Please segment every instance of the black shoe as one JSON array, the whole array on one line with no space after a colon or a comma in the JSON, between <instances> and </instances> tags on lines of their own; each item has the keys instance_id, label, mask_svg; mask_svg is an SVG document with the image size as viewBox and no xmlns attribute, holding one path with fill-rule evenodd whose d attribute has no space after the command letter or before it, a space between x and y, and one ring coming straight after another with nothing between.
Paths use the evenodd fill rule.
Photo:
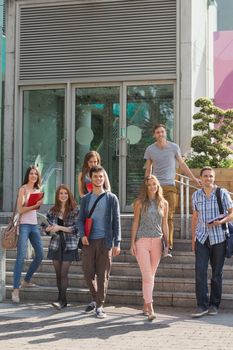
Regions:
<instances>
[{"instance_id":1,"label":"black shoe","mask_svg":"<svg viewBox=\"0 0 233 350\"><path fill-rule=\"evenodd\" d=\"M172 252L172 248L169 248L168 251L167 257L173 258L171 257L173 257Z\"/></svg>"},{"instance_id":2,"label":"black shoe","mask_svg":"<svg viewBox=\"0 0 233 350\"><path fill-rule=\"evenodd\" d=\"M55 309L60 310L61 310L61 303L59 302L52 302L51 304Z\"/></svg>"},{"instance_id":3,"label":"black shoe","mask_svg":"<svg viewBox=\"0 0 233 350\"><path fill-rule=\"evenodd\" d=\"M96 302L95 301L91 301L93 302L89 303L85 310L85 313L90 313L94 311L95 311L96 307Z\"/></svg>"},{"instance_id":4,"label":"black shoe","mask_svg":"<svg viewBox=\"0 0 233 350\"><path fill-rule=\"evenodd\" d=\"M61 309L62 309L66 307L67 307L67 302L63 302L62 304L61 302Z\"/></svg>"},{"instance_id":5,"label":"black shoe","mask_svg":"<svg viewBox=\"0 0 233 350\"><path fill-rule=\"evenodd\" d=\"M67 302L62 302L64 303L58 302L53 302L52 305L53 307L60 311L62 309L66 307L67 307Z\"/></svg>"},{"instance_id":6,"label":"black shoe","mask_svg":"<svg viewBox=\"0 0 233 350\"><path fill-rule=\"evenodd\" d=\"M208 310L201 307L198 307L194 313L193 312L191 316L194 318L198 318L203 316L207 314L208 314Z\"/></svg>"},{"instance_id":7,"label":"black shoe","mask_svg":"<svg viewBox=\"0 0 233 350\"><path fill-rule=\"evenodd\" d=\"M217 315L218 314L218 310L216 306L212 305L211 305L208 310L208 315L213 316Z\"/></svg>"}]
</instances>

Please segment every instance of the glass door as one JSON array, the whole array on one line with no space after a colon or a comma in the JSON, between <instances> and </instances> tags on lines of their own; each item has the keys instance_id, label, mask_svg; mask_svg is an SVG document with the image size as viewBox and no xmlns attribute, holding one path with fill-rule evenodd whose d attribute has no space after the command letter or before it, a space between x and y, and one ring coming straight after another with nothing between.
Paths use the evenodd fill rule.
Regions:
<instances>
[{"instance_id":1,"label":"glass door","mask_svg":"<svg viewBox=\"0 0 233 350\"><path fill-rule=\"evenodd\" d=\"M77 200L78 198L78 175L81 171L85 154L91 150L95 150L100 154L103 165L108 174L112 190L118 197L119 191L119 179L118 175L119 171L119 163L118 144L119 134L120 112L120 87L116 86L99 87L84 87L75 89L75 192Z\"/></svg>"},{"instance_id":2,"label":"glass door","mask_svg":"<svg viewBox=\"0 0 233 350\"><path fill-rule=\"evenodd\" d=\"M102 164L107 171L110 181L112 190L119 198L122 212L132 212L132 203L137 196L144 177L145 169L144 153L147 146L154 142L152 134L153 126L157 123L162 123L166 125L168 130L168 139L173 141L174 131L173 94L174 88L174 84L158 84L132 85L123 83L118 86L108 86L78 87L74 89L75 101L75 133L73 133L75 140L75 193L78 200L78 175L82 168L84 157L88 151L93 150L99 152L102 160Z\"/></svg>"},{"instance_id":3,"label":"glass door","mask_svg":"<svg viewBox=\"0 0 233 350\"><path fill-rule=\"evenodd\" d=\"M143 180L145 172L144 164L145 166L144 154L146 147L154 142L153 135L153 126L156 124L161 123L166 125L168 132L168 139L173 141L174 135L173 88L173 84L159 85L147 85L127 86L126 117L126 131L127 155L125 167L125 175L122 176L125 178L125 202L123 207L123 211L132 211L132 204L139 192L140 186Z\"/></svg>"},{"instance_id":4,"label":"glass door","mask_svg":"<svg viewBox=\"0 0 233 350\"><path fill-rule=\"evenodd\" d=\"M23 177L29 165L34 164L38 167L42 175L43 192L45 192L44 203L50 205L54 203L56 187L64 181L64 163L65 129L64 125L65 105L65 89L40 89L34 90L23 91L23 138L22 136L23 144L22 167Z\"/></svg>"}]
</instances>

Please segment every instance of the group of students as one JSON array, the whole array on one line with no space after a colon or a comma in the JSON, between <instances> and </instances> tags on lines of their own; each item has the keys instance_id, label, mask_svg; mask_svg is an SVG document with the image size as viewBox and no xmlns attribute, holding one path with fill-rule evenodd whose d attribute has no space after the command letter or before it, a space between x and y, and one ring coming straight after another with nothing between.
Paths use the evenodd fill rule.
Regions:
<instances>
[{"instance_id":1,"label":"group of students","mask_svg":"<svg viewBox=\"0 0 233 350\"><path fill-rule=\"evenodd\" d=\"M55 308L61 310L67 306L67 300L66 293L68 285L68 274L71 263L79 260L79 239L82 243L82 263L85 280L89 288L92 300L86 307L86 312L95 312L98 318L106 317L103 307L106 296L112 260L113 256L120 254L121 231L119 202L115 194L110 191L110 184L106 171L100 166L101 160L99 154L95 151L91 151L86 154L82 170L78 177L78 186L81 199L79 210L72 193L66 185L60 185L56 191L54 206L48 211L47 216L48 225L42 224L42 230L51 237L48 250L48 259L52 260L56 275L58 294L57 300L52 303ZM131 253L137 257L142 273L146 275L143 284L143 295L145 303L143 311L151 321L155 317L152 298L154 276L159 263L162 251L162 236L167 248L167 239L168 231L167 218L168 206L163 197L161 187L156 177L152 175L145 179L139 196L134 205L135 217L132 229L132 238ZM37 224L37 211L43 201L38 201L35 205L28 207L27 202L30 194L40 192L41 178L38 169L33 165L27 169L23 183L19 190L18 199L18 211L20 215L19 235L14 273L12 300L15 304L20 302L19 294L20 288L37 287L31 280L34 273L40 265L43 258L43 248L40 229ZM26 256L28 240L30 240L35 253L24 279L20 282L24 261ZM84 227L85 219L99 196L100 198L92 215L93 223L90 239L85 236ZM144 250L143 235L147 235L149 223L150 227L150 239L152 251L151 260L145 256ZM142 249L138 244L139 236L142 237L141 242ZM147 262L151 267L151 271L147 271Z\"/></svg>"},{"instance_id":2,"label":"group of students","mask_svg":"<svg viewBox=\"0 0 233 350\"><path fill-rule=\"evenodd\" d=\"M167 256L172 256L173 236L173 225L175 206L175 169L177 161L184 172L203 188L195 192L193 199L194 212L192 229L193 233L193 247L196 253L196 291L198 310L192 315L199 318L208 312L208 298L207 277L206 273L209 259L213 270L210 304L215 313L220 303L221 295L221 279L223 263L224 237L216 238L221 230L221 224L232 220L233 213L232 202L229 196L225 191L222 199L225 212L229 214L225 218L206 225L206 219L219 213L217 206L213 207L209 199L215 199L214 170L207 167L201 173L201 181L196 179L181 157L179 146L174 143L167 141L165 125L160 124L155 126L153 131L156 142L147 148L144 157L146 161L146 172L140 192L134 203L134 218L131 230L131 244L130 251L137 259L142 275L142 287L144 304L143 313L150 321L154 319L153 298L154 279L162 255ZM79 209L69 188L65 185L61 185L56 189L55 204L47 214L48 225L42 227L44 231L51 236L48 252L48 258L52 260L56 274L58 293L57 301L51 303L55 308L60 310L67 306L66 292L68 284L68 274L71 262L79 260L78 246L81 240L82 248L82 264L84 276L92 298L84 312L95 312L98 318L107 317L103 307L105 302L112 261L112 257L120 254L121 231L119 202L116 195L112 193L109 180L106 172L102 166L99 154L95 151L91 151L86 154L83 166L78 178L78 186L81 199ZM40 190L41 181L39 172L35 166L30 166L27 170L23 184L19 190L18 201L18 211L20 215L19 237L14 272L14 283L12 297L13 303L19 303L19 288L31 287L35 286L30 280L43 259L43 248L39 229L37 225L36 211L42 203L42 199L33 206L27 208L27 202L30 194ZM20 286L20 279L27 248L28 238L35 251L35 256ZM92 210L93 224L90 237L85 236L85 221ZM211 207L203 217L202 211L207 204ZM221 263L219 263L219 243L222 243L221 258ZM206 249L204 261L202 249ZM217 289L217 297L212 296ZM217 268L215 263L217 258Z\"/></svg>"}]
</instances>

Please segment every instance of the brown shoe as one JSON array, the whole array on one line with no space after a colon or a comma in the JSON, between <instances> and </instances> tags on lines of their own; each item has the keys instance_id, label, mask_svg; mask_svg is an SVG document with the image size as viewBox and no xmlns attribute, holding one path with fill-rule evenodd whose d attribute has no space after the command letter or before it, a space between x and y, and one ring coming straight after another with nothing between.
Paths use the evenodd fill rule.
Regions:
<instances>
[{"instance_id":1,"label":"brown shoe","mask_svg":"<svg viewBox=\"0 0 233 350\"><path fill-rule=\"evenodd\" d=\"M152 313L149 313L148 318L149 321L153 321L156 317L156 316L154 312L150 312Z\"/></svg>"},{"instance_id":2,"label":"brown shoe","mask_svg":"<svg viewBox=\"0 0 233 350\"><path fill-rule=\"evenodd\" d=\"M25 281L24 279L21 283L21 288L35 288L39 286L34 283Z\"/></svg>"},{"instance_id":3,"label":"brown shoe","mask_svg":"<svg viewBox=\"0 0 233 350\"><path fill-rule=\"evenodd\" d=\"M144 316L149 316L149 311L145 309L143 309L142 312Z\"/></svg>"}]
</instances>

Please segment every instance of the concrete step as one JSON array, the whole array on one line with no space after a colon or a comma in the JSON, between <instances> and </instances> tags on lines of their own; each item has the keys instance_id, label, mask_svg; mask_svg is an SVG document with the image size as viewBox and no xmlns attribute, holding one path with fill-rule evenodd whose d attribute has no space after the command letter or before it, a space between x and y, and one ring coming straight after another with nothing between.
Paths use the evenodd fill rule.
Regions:
<instances>
[{"instance_id":1,"label":"concrete step","mask_svg":"<svg viewBox=\"0 0 233 350\"><path fill-rule=\"evenodd\" d=\"M121 214L121 224L122 236L123 240L126 239L130 239L131 233L131 228L133 220L133 214ZM182 220L181 220L179 215L175 215L174 224L174 238L190 238L190 234L191 230L190 229L190 223L188 225L188 229L183 230L185 235L185 237L181 237L181 226L183 226L184 225ZM6 213L2 212L4 213L0 213L0 226L4 226L8 223L12 213ZM50 238L45 236L45 246L47 246L49 239ZM38 216L38 221L40 224L40 219ZM189 219L188 222L190 222L191 221Z\"/></svg>"},{"instance_id":2,"label":"concrete step","mask_svg":"<svg viewBox=\"0 0 233 350\"><path fill-rule=\"evenodd\" d=\"M195 293L195 283L194 279L172 277L160 277L156 276L155 281L155 290L161 292L190 292ZM121 276L111 275L109 283L109 289L113 289L130 290L140 291L142 287L142 283L141 276ZM35 273L33 277L33 282L42 287L56 287L56 277L54 272L52 273ZM69 288L82 288L86 285L85 280L83 274L69 274ZM223 293L229 294L232 293L233 287L233 281L228 279L223 279ZM13 272L7 272L6 279L6 284L12 285L13 281ZM25 273L22 273L22 279L25 275Z\"/></svg>"},{"instance_id":3,"label":"concrete step","mask_svg":"<svg viewBox=\"0 0 233 350\"><path fill-rule=\"evenodd\" d=\"M154 304L160 306L192 307L196 307L196 299L194 293L162 292L155 291L153 295L154 297ZM113 290L109 289L107 294L106 303L116 305L143 305L142 295L142 291L121 290L117 289ZM20 290L20 297L22 301L38 301L51 302L57 299L57 292L56 288L52 287L41 287L39 288L32 288L28 289ZM75 302L88 303L90 300L89 291L85 288L68 288L67 294L68 302ZM233 309L233 301L232 294L223 294L222 297L221 308L229 309ZM11 296L12 287L8 285L6 287L6 299L10 300Z\"/></svg>"},{"instance_id":4,"label":"concrete step","mask_svg":"<svg viewBox=\"0 0 233 350\"><path fill-rule=\"evenodd\" d=\"M125 290L115 289L115 290L109 288L106 299L106 303L112 304L129 305L143 305L142 293L140 289L140 291ZM54 287L42 287L38 288L33 288L20 290L20 297L22 301L31 300L35 300L49 302L56 300L57 296L57 289ZM90 301L90 297L89 292L87 288L68 288L67 293L67 298L69 302L76 302L87 303ZM155 305L175 305L176 299L174 299L172 293L164 293L154 292ZM6 298L9 299L11 298L12 287L8 285L6 287ZM194 299L187 295L187 297L194 306Z\"/></svg>"},{"instance_id":5,"label":"concrete step","mask_svg":"<svg viewBox=\"0 0 233 350\"><path fill-rule=\"evenodd\" d=\"M186 252L187 251L191 251L191 240L189 239L179 239L175 238L174 241L174 248L173 246L174 251L182 251ZM121 250L125 251L130 249L131 241L132 240L128 237L122 237L121 248ZM44 248L47 248L49 244L50 238L47 236L42 236L42 239Z\"/></svg>"},{"instance_id":6,"label":"concrete step","mask_svg":"<svg viewBox=\"0 0 233 350\"><path fill-rule=\"evenodd\" d=\"M157 275L159 277L168 277L189 278L195 278L195 269L194 264L177 264L167 263L170 258L163 259L158 268ZM141 276L139 267L137 263L127 262L119 262L113 261L113 263L111 271L111 275L120 276ZM43 260L42 264L38 268L37 272L52 273L54 272L54 268L50 260ZM78 274L82 274L82 265L81 261L77 262L73 262L70 268L70 273ZM224 279L232 279L233 273L233 265L224 265ZM6 264L6 271L12 272L14 268L15 260L13 259L7 259ZM32 260L25 260L24 269L22 270L26 272ZM209 276L211 271L209 267Z\"/></svg>"},{"instance_id":7,"label":"concrete step","mask_svg":"<svg viewBox=\"0 0 233 350\"><path fill-rule=\"evenodd\" d=\"M168 258L162 258L161 260L161 264L165 264L163 263L170 264L195 264L195 256L193 252L189 251L183 252L185 251L175 251L174 249L173 253L173 257L172 258L166 257ZM132 256L129 250L122 250L120 255L116 257L114 257L114 261L117 262L123 262L136 263L136 257ZM16 249L6 250L6 258L9 259L15 259L16 257ZM233 266L233 258L225 260L225 264L228 265ZM44 248L44 259L47 260L48 248ZM32 257L34 255L33 251L32 253Z\"/></svg>"},{"instance_id":8,"label":"concrete step","mask_svg":"<svg viewBox=\"0 0 233 350\"><path fill-rule=\"evenodd\" d=\"M12 215L12 212L0 212L0 226L2 225L6 226L4 225L7 225Z\"/></svg>"}]
</instances>

